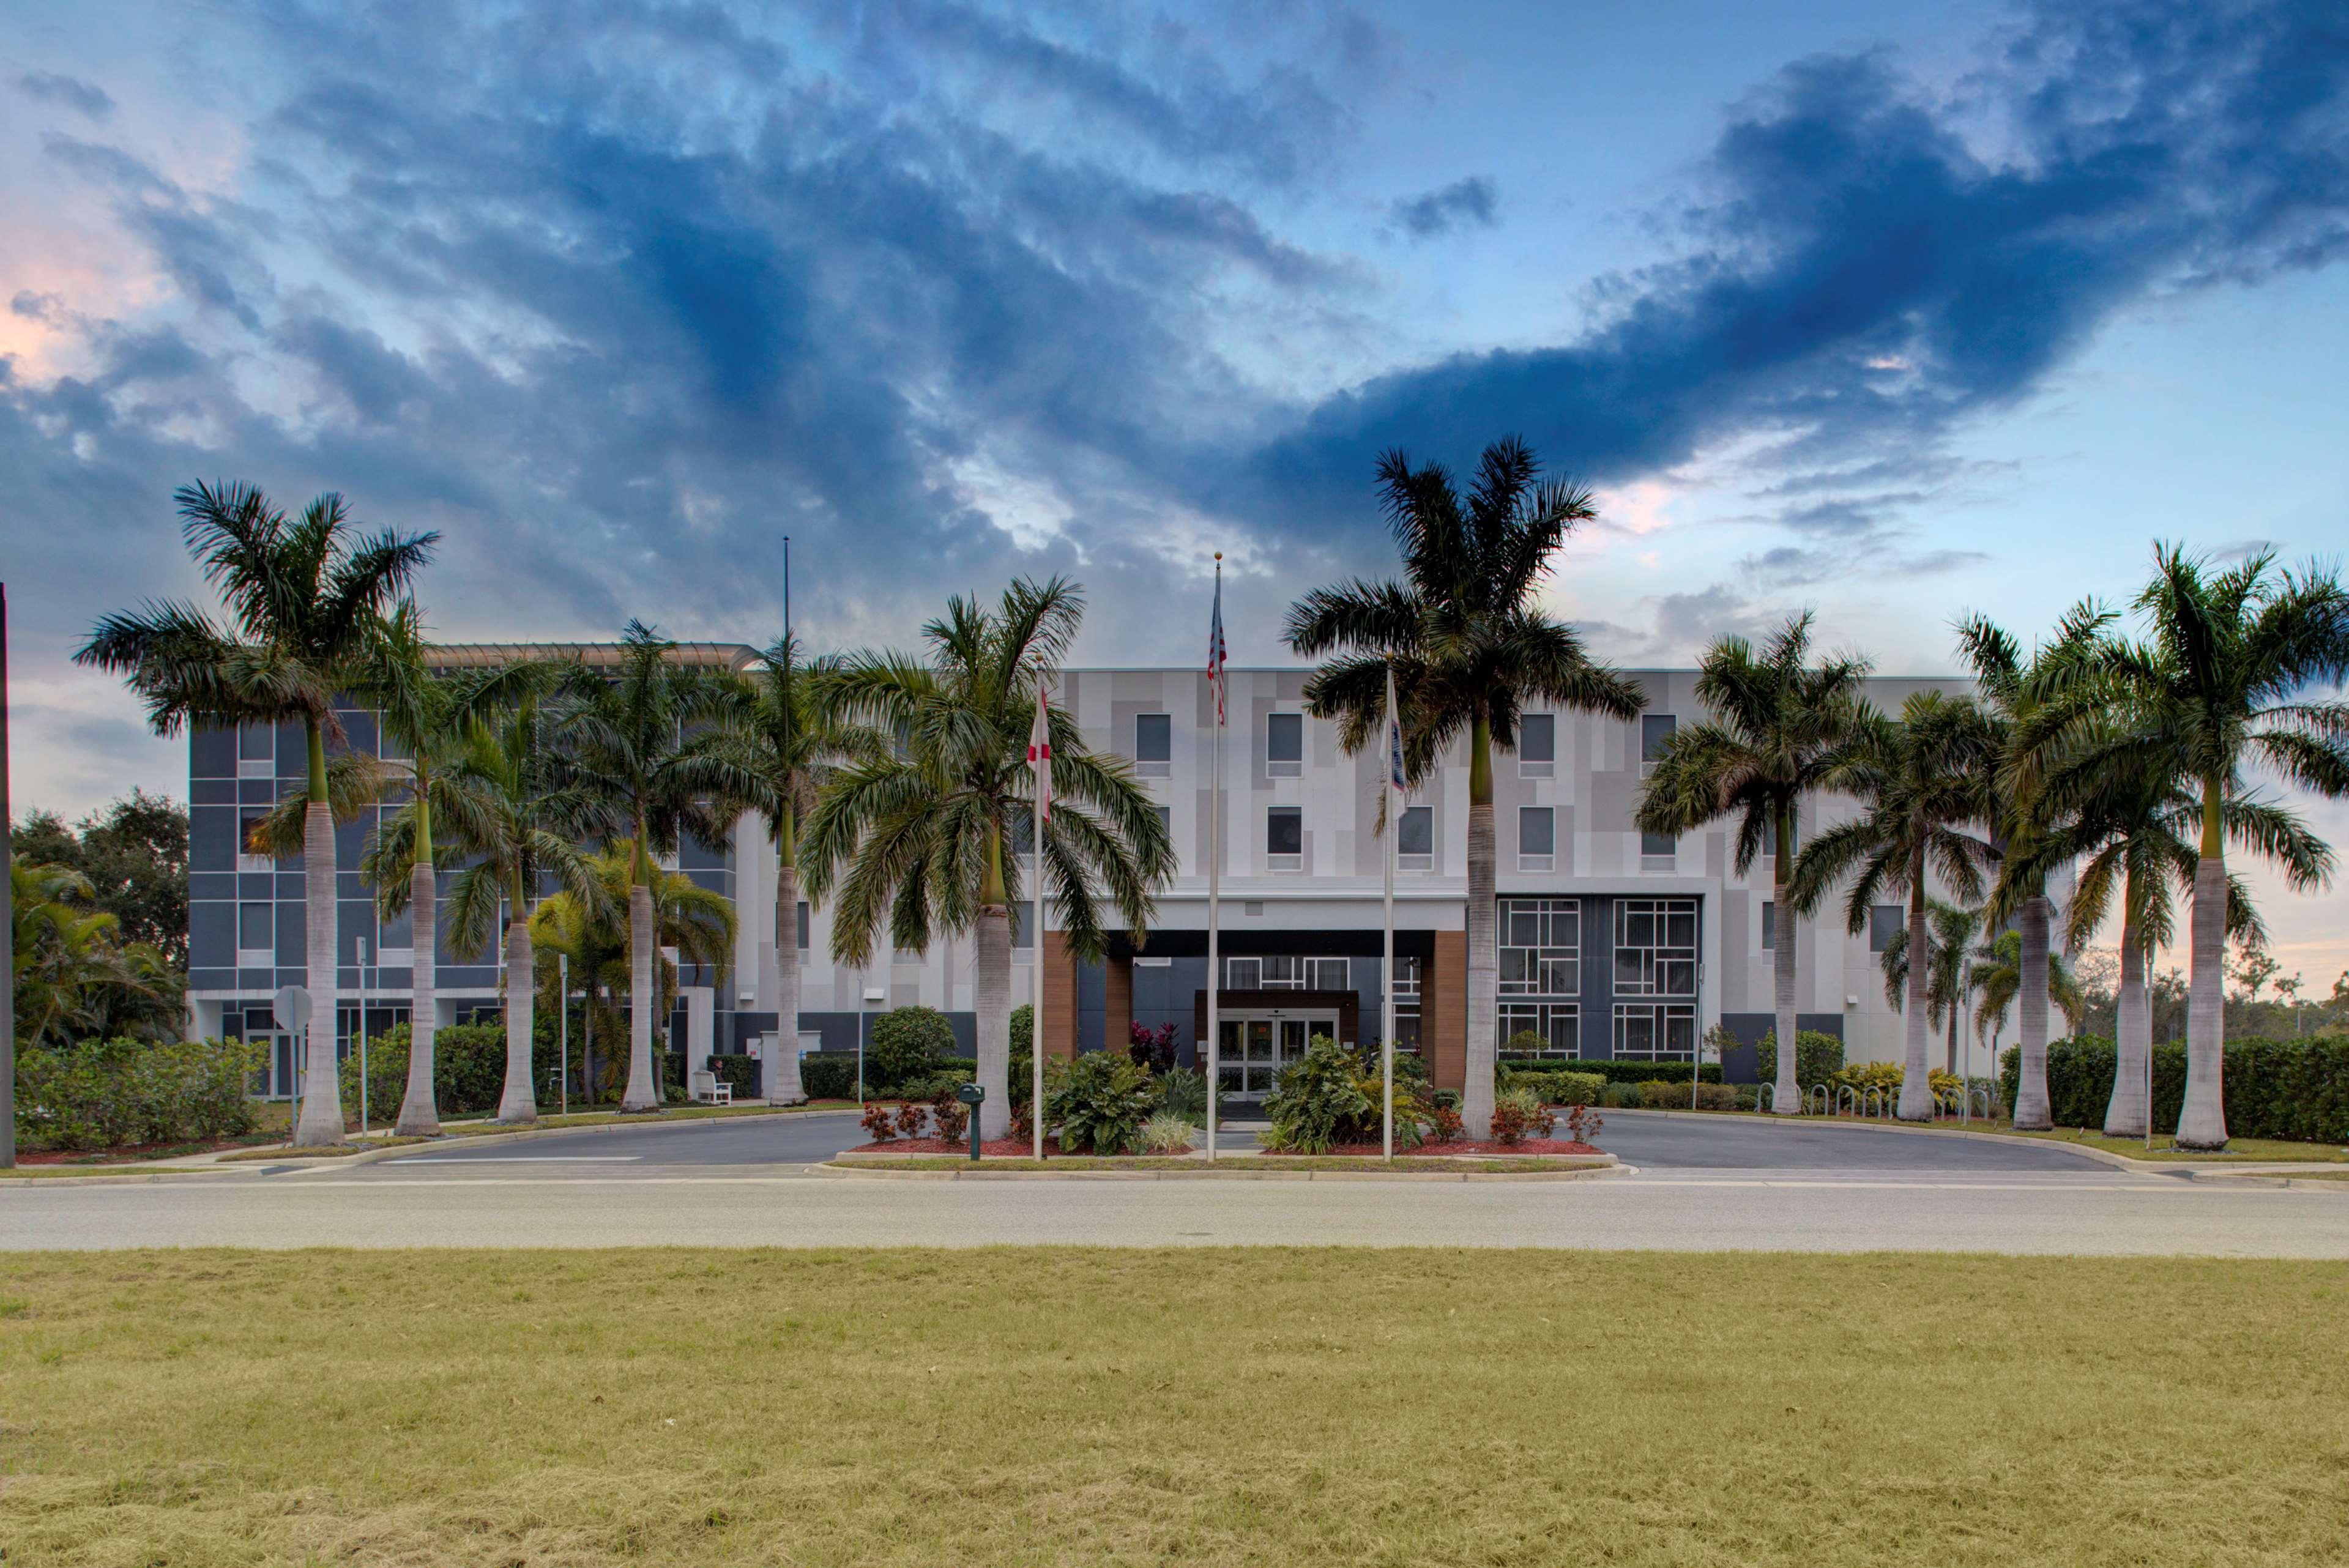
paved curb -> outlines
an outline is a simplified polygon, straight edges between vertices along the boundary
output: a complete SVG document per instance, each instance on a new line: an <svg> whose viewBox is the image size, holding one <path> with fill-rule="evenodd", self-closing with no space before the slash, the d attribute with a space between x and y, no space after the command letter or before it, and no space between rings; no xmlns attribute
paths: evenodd
<svg viewBox="0 0 2349 1568"><path fill-rule="evenodd" d="M280 1161L256 1160L57 1178L0 1178L0 1191L14 1187L60 1187L130 1184L218 1174L267 1175L274 1179L340 1170L414 1156L445 1153L451 1149L481 1147L554 1137L642 1130L647 1128L697 1129L783 1116L813 1117L856 1114L845 1109L806 1110L780 1108L760 1116L698 1118L671 1121L648 1120L573 1127L526 1127L498 1133L440 1138L347 1155L318 1157L287 1153ZM280 1163L295 1167L290 1170L273 1168Z"/></svg>
<svg viewBox="0 0 2349 1568"><path fill-rule="evenodd" d="M885 1180L1038 1181L1208 1181L1417 1182L1532 1182L1600 1180L1636 1175L1637 1168L1619 1163L1574 1171L1506 1172L1327 1171L1249 1169L1237 1163L1158 1171L1070 1171L908 1170L870 1165L843 1166L827 1162L808 1167L812 1174L840 1178L876 1177Z"/></svg>
<svg viewBox="0 0 2349 1568"><path fill-rule="evenodd" d="M1756 1113L1717 1113L1613 1107L1603 1111L1607 1117L1664 1118L1716 1122L1730 1120L1738 1125L1756 1125L1778 1129L1810 1130L1820 1130L1894 1136L1923 1136L1987 1142L2007 1147L2049 1148L2139 1175L2173 1179L2178 1171L2190 1171L2197 1168L2162 1166L2084 1145L2056 1140L2031 1139L1937 1126L1915 1126L1846 1121L1805 1115L1766 1116Z"/></svg>

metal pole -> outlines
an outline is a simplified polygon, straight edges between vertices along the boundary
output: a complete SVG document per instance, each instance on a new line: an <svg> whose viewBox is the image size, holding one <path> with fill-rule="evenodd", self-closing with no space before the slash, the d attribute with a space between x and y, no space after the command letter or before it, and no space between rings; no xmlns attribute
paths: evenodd
<svg viewBox="0 0 2349 1568"><path fill-rule="evenodd" d="M559 1058L559 1114L567 1116L567 1032L569 991L567 977L567 954L558 954L558 965L560 992L559 1022L560 1054Z"/></svg>
<svg viewBox="0 0 2349 1568"><path fill-rule="evenodd" d="M8 696L7 692L5 585L0 583L0 923L11 932L13 955L13 830L8 775ZM16 1163L15 1085L16 1068L15 1016L12 974L8 985L0 985L0 1169L14 1169Z"/></svg>
<svg viewBox="0 0 2349 1568"><path fill-rule="evenodd" d="M869 1003L864 1000L860 989L860 1018L857 1040L857 1074L856 1099L860 1107L864 1101L864 1057L866 1020L869 1016Z"/></svg>
<svg viewBox="0 0 2349 1568"><path fill-rule="evenodd" d="M1381 787L1381 814L1386 817L1387 852L1382 858L1383 889L1383 1010L1381 1061L1382 1081L1382 1158L1391 1161L1393 1156L1393 1097L1394 1040L1396 1024L1395 979L1394 888L1402 796L1400 785L1400 731L1392 664L1386 671L1387 751Z"/></svg>
<svg viewBox="0 0 2349 1568"><path fill-rule="evenodd" d="M1045 743L1046 755L1037 762L1040 774L1034 793L1031 840L1035 861L1035 874L1031 889L1035 916L1034 962L1031 970L1031 1156L1041 1162L1045 1122L1043 1030L1046 908L1043 846L1046 800L1050 776L1049 727ZM1046 701L1040 691L1040 706Z"/></svg>
<svg viewBox="0 0 2349 1568"><path fill-rule="evenodd" d="M368 1099L367 1006L368 989L367 980L368 940L363 936L357 939L358 964L358 986L357 1044L360 1069L361 1134L364 1139L368 1133ZM411 1051L413 1029L411 1025Z"/></svg>
<svg viewBox="0 0 2349 1568"><path fill-rule="evenodd" d="M2145 1147L2149 1153L2153 1148L2153 1105L2152 1042L2148 1017L2144 1068ZM2150 993L2148 988L2147 1005L2150 1006ZM2150 955L2150 944L2148 944L2148 959Z"/></svg>
<svg viewBox="0 0 2349 1568"><path fill-rule="evenodd" d="M784 634L787 641L791 634L790 553L790 537L787 533L782 536L782 590Z"/></svg>
<svg viewBox="0 0 2349 1568"><path fill-rule="evenodd" d="M1219 1032L1219 875L1221 858L1221 790L1220 738L1223 726L1221 685L1217 686L1218 709L1211 731L1211 806L1208 836L1208 910L1206 999L1206 1160L1216 1161L1220 1089ZM1223 683L1226 678L1218 663L1219 648L1210 645L1210 684ZM1216 602L1219 617L1221 552L1216 552ZM1220 639L1219 624L1210 637Z"/></svg>

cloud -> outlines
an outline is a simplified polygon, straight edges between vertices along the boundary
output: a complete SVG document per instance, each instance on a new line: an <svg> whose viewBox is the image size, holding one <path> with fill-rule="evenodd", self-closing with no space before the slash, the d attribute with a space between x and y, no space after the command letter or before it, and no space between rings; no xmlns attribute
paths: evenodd
<svg viewBox="0 0 2349 1568"><path fill-rule="evenodd" d="M111 115L116 105L110 96L96 85L65 75L36 70L18 77L16 85L23 93L37 100L64 105L94 120L103 120Z"/></svg>
<svg viewBox="0 0 2349 1568"><path fill-rule="evenodd" d="M1438 189L1394 201L1392 210L1392 222L1413 239L1436 238L1465 226L1493 227L1497 223L1497 192L1492 179L1485 176L1469 176Z"/></svg>

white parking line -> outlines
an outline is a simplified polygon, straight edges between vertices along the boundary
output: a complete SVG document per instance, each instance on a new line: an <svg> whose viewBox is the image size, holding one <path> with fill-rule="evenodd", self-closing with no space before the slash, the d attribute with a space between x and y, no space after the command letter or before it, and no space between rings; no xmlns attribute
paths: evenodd
<svg viewBox="0 0 2349 1568"><path fill-rule="evenodd" d="M642 1155L592 1155L561 1156L496 1155L485 1156L444 1155L411 1157L399 1162L411 1165L419 1164L450 1163L460 1164L518 1163L635 1162L642 1159Z"/></svg>

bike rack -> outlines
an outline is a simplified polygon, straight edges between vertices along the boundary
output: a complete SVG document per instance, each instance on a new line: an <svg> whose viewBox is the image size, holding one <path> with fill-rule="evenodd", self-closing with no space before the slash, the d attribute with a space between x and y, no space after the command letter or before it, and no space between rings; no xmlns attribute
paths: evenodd
<svg viewBox="0 0 2349 1568"><path fill-rule="evenodd" d="M1969 1088L1965 1092L1969 1117L1971 1117L1974 1097L1979 1095L1982 1102L1982 1118L1986 1120L1994 1119L1994 1104L1991 1090L1986 1088Z"/></svg>
<svg viewBox="0 0 2349 1568"><path fill-rule="evenodd" d="M1756 1088L1756 1109L1760 1111L1769 1111L1775 1108L1775 1083L1757 1083Z"/></svg>
<svg viewBox="0 0 2349 1568"><path fill-rule="evenodd" d="M1893 1099L1888 1091L1871 1087L1866 1090L1862 1098L1861 1113L1863 1117L1872 1115L1878 1119L1889 1119L1893 1108ZM1870 1104L1875 1108L1872 1111L1868 1109Z"/></svg>
<svg viewBox="0 0 2349 1568"><path fill-rule="evenodd" d="M1839 1117L1847 1113L1855 1115L1860 1114L1860 1097L1858 1091L1848 1085L1837 1085L1835 1091L1833 1114Z"/></svg>
<svg viewBox="0 0 2349 1568"><path fill-rule="evenodd" d="M1804 1095L1804 1114L1830 1115L1828 1086L1818 1083ZM1816 1112L1811 1109L1813 1097L1816 1098L1818 1109Z"/></svg>

